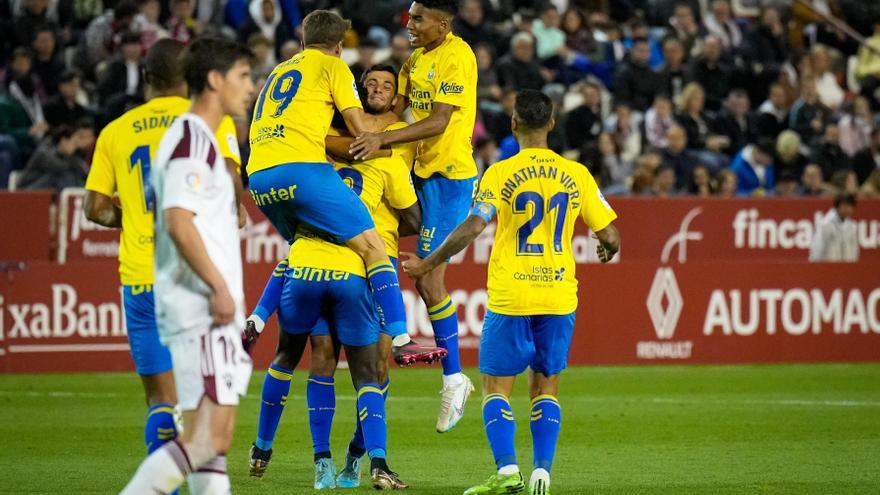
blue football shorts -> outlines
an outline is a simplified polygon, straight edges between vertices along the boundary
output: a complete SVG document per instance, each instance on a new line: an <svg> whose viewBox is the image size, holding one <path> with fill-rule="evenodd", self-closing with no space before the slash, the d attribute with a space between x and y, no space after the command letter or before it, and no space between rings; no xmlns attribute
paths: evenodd
<svg viewBox="0 0 880 495"><path fill-rule="evenodd" d="M455 228L467 218L471 207L477 183L476 177L468 179L449 179L436 174L426 179L413 175L413 182L422 211L422 222L417 245L417 255L423 259L437 249Z"/></svg>
<svg viewBox="0 0 880 495"><path fill-rule="evenodd" d="M287 241L293 243L298 225L327 234L333 241L341 244L369 229L374 228L373 220L366 207L357 195L344 183L331 164L322 162L318 163L289 163L256 172L249 177L249 186L252 198L259 208Z"/></svg>
<svg viewBox="0 0 880 495"><path fill-rule="evenodd" d="M169 350L160 342L155 313L155 305L152 285L123 285L123 303L128 337L130 345L130 351L138 374L144 376L154 375L172 370L172 362Z"/></svg>
<svg viewBox="0 0 880 495"><path fill-rule="evenodd" d="M560 315L515 316L498 314L487 310L481 335L479 355L479 366L481 373L496 376L514 376L520 374L528 367L547 376L557 375L567 367L567 357L571 342L575 321L575 313Z"/></svg>
<svg viewBox="0 0 880 495"><path fill-rule="evenodd" d="M279 326L287 333L294 334L327 335L335 336L343 345L362 346L376 343L379 337L380 325L375 302L367 279L346 272L293 266L286 272L278 313Z"/></svg>

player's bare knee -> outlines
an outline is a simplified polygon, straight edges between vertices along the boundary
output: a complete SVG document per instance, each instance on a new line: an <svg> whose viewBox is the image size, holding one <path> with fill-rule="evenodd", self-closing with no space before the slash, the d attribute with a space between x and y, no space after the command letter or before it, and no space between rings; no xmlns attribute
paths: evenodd
<svg viewBox="0 0 880 495"><path fill-rule="evenodd" d="M530 398L533 399L536 397L543 395L550 395L556 397L558 393L558 388L559 374L548 376L542 373L532 372L530 378Z"/></svg>

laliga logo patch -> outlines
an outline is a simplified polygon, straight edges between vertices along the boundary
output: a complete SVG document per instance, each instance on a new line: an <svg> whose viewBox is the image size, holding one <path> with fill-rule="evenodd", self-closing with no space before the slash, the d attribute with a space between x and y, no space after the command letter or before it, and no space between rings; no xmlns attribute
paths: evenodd
<svg viewBox="0 0 880 495"><path fill-rule="evenodd" d="M440 86L439 92L442 94L462 94L464 90L464 86L460 84L447 82L443 82Z"/></svg>

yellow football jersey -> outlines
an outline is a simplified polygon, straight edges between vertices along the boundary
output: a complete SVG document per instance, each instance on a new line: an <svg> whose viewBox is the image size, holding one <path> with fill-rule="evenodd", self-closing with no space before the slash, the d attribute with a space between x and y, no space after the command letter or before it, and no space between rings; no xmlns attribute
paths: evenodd
<svg viewBox="0 0 880 495"><path fill-rule="evenodd" d="M410 177L410 169L401 156L393 156L349 164L341 163L334 164L343 181L360 197L373 217L376 227L386 246L386 253L392 257L398 257L398 232L399 218L395 210L407 209L418 201ZM298 236L290 250L291 265L342 271L366 277L364 263L360 256L346 246L341 246L306 234Z"/></svg>
<svg viewBox="0 0 880 495"><path fill-rule="evenodd" d="M493 165L484 173L474 208L489 208L479 203L489 204L496 209L497 225L488 270L488 309L499 314L514 315L569 314L577 309L577 282L575 275L575 261L572 251L572 240L575 222L580 216L593 231L601 230L610 224L617 216L600 192L595 181L585 166L565 159L548 149L527 148L514 156Z"/></svg>
<svg viewBox="0 0 880 495"><path fill-rule="evenodd" d="M442 134L419 142L416 153L415 174L425 179L436 173L450 179L468 179L478 175L471 143L477 108L477 68L475 56L469 45L450 32L440 46L428 52L421 48L416 49L399 72L398 93L408 97L412 114L417 122L431 115L434 103L442 103L455 106L448 125Z"/></svg>
<svg viewBox="0 0 880 495"><path fill-rule="evenodd" d="M117 191L122 209L122 230L120 234L119 268L121 283L125 285L153 284L154 222L154 206L155 200L150 182L150 166L162 137L176 117L186 112L190 105L190 101L180 97L158 97L127 112L106 126L99 135L86 184L87 189L112 197ZM228 115L221 122L216 135L221 154L241 165L234 123Z"/></svg>
<svg viewBox="0 0 880 495"><path fill-rule="evenodd" d="M335 107L342 111L355 107L362 107L353 75L343 60L314 49L307 49L288 60L278 65L269 76L257 99L249 135L251 154L246 168L249 174L283 164L295 162L326 162L325 147L325 137L328 133Z"/></svg>

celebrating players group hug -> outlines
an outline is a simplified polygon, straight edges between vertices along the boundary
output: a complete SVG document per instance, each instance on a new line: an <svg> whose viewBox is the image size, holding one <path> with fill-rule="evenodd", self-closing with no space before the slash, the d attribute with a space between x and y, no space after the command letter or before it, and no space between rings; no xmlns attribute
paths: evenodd
<svg viewBox="0 0 880 495"><path fill-rule="evenodd" d="M607 263L620 248L614 213L586 168L547 149L547 134L554 126L552 101L538 91L521 91L511 124L522 151L490 167L479 182L470 144L476 115L477 68L472 48L450 31L457 1L414 1L407 26L414 52L398 75L391 66L373 66L357 84L339 54L350 23L331 11L314 11L303 20L303 51L278 65L255 95L249 50L231 41L203 37L188 47L164 39L149 49L144 70L152 99L109 124L101 133L87 184L86 213L91 221L121 229L120 272L132 356L144 386L148 410L144 432L148 455L121 493L128 494L174 493L186 481L192 493L225 494L232 491L226 468L238 401L245 392L253 369L249 352L273 313L280 327L278 349L264 379L258 429L248 459L251 476L265 476L294 370L308 343L312 352L306 391L315 462L314 489L358 487L363 461L369 460L369 481L378 489L408 488L388 464L385 407L390 388L389 359L403 366L439 360L442 364L441 404L435 430L448 433L461 419L473 385L460 366L456 308L443 281L448 260L474 240L494 217L497 222L488 278L489 301L480 346L485 431L498 469L485 483L467 489L464 494L549 493L551 467L561 423L557 381L566 364L578 300L571 241L578 216L596 233L600 260ZM245 201L253 201L290 244L289 257L277 264L253 313L246 319L239 235ZM344 348L357 398L354 432L338 474L328 441L335 410L335 375L340 349ZM527 488L517 464L514 442L515 423L509 400L515 378L529 370L534 467ZM408 336L398 274L398 258L426 304L437 346L420 345ZM243 117L254 100L248 164L249 192L242 191L241 166L232 117ZM417 234L417 253L398 253L398 239ZM399 117L408 107L415 122L408 126Z"/></svg>

